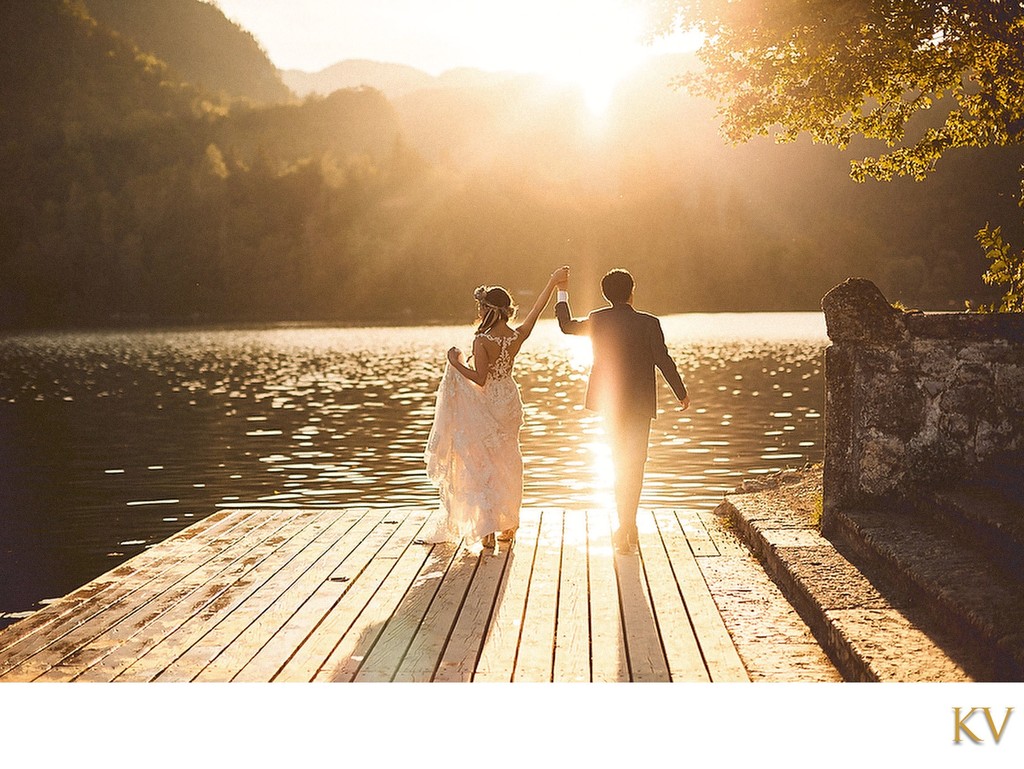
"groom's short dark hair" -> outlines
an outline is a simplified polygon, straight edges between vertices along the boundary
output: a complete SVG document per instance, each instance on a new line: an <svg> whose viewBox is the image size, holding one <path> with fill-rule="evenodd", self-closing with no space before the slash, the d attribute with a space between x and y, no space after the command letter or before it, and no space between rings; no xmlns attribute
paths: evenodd
<svg viewBox="0 0 1024 769"><path fill-rule="evenodd" d="M633 292L635 284L632 275L624 269L612 269L602 279L601 284L602 292L606 299L613 304L623 303L628 301Z"/></svg>

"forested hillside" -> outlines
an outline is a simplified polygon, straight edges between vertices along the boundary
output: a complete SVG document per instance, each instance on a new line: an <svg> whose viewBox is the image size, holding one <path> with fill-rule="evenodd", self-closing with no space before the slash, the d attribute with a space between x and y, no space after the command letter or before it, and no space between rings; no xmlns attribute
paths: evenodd
<svg viewBox="0 0 1024 769"><path fill-rule="evenodd" d="M0 319L6 325L344 316L346 283L360 258L350 255L350 225L402 184L398 177L410 173L392 108L375 90L350 91L293 105L264 107L221 99L180 81L163 63L92 19L81 3L41 0L2 5L2 22L11 42L0 62L0 76L13 99L3 101L0 171Z"/></svg>
<svg viewBox="0 0 1024 769"><path fill-rule="evenodd" d="M1012 239L1022 226L1015 202L1022 151L994 150L950 154L929 181L857 185L848 178L849 156L805 143L778 146L766 140L735 148L721 143L710 107L666 86L691 60L673 57L657 61L622 84L606 116L593 116L577 91L532 77L455 72L389 98L377 89L354 88L288 102L228 83L242 62L265 58L249 35L200 0L181 0L159 37L127 32L129 11L149 4L93 0L38 0L0 4L5 40L0 65L6 95L0 109L0 326L200 321L469 321L474 285L503 282L525 303L558 263L573 266L579 307L598 301L597 280L610 266L628 266L638 278L638 303L656 312L815 309L827 288L854 274L870 277L891 299L930 309L962 307L963 298L981 298L984 260L972 236L987 220L1003 224ZM212 59L186 76L174 60L190 36L207 36L206 47L236 54ZM359 78L382 88L394 69L363 67Z"/></svg>
<svg viewBox="0 0 1024 769"><path fill-rule="evenodd" d="M293 97L276 68L251 34L227 19L219 9L205 2L157 0L83 0L87 12L101 24L124 35L142 50L151 53L165 63L184 80L216 94L223 93L233 97L245 97L258 102L285 102Z"/></svg>

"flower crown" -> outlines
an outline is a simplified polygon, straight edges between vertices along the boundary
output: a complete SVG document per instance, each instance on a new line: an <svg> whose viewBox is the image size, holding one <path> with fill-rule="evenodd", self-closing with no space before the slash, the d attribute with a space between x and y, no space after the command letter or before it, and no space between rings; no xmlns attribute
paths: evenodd
<svg viewBox="0 0 1024 769"><path fill-rule="evenodd" d="M485 286L480 286L475 289L473 294L474 298L481 306L501 311L508 311L511 309L511 305L506 305L500 306L493 303L487 299L487 294L489 293L489 289Z"/></svg>

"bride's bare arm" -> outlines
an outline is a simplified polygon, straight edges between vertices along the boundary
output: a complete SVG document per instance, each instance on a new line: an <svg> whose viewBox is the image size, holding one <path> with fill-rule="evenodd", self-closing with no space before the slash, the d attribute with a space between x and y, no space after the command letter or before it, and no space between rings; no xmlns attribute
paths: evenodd
<svg viewBox="0 0 1024 769"><path fill-rule="evenodd" d="M448 362L463 376L481 387L486 383L490 360L483 339L479 338L474 339L473 349L474 367L468 366L462 359L462 352L457 348L453 347L448 350Z"/></svg>
<svg viewBox="0 0 1024 769"><path fill-rule="evenodd" d="M569 267L561 267L552 273L546 286L539 294L532 308L518 328L520 339L520 344L530 335L538 319L550 300L552 294L558 285L564 283L568 280Z"/></svg>

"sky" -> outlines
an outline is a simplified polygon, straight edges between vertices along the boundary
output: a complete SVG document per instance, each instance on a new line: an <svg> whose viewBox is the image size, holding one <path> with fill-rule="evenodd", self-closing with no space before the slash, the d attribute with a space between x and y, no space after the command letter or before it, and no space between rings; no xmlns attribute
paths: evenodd
<svg viewBox="0 0 1024 769"><path fill-rule="evenodd" d="M644 43L645 21L640 0L213 0L226 16L251 32L278 68L315 72L346 59L364 59L410 65L434 75L462 66L487 70L537 73L579 85L595 100L613 88L616 82L654 53L694 49L694 37L680 34L648 45Z"/></svg>

